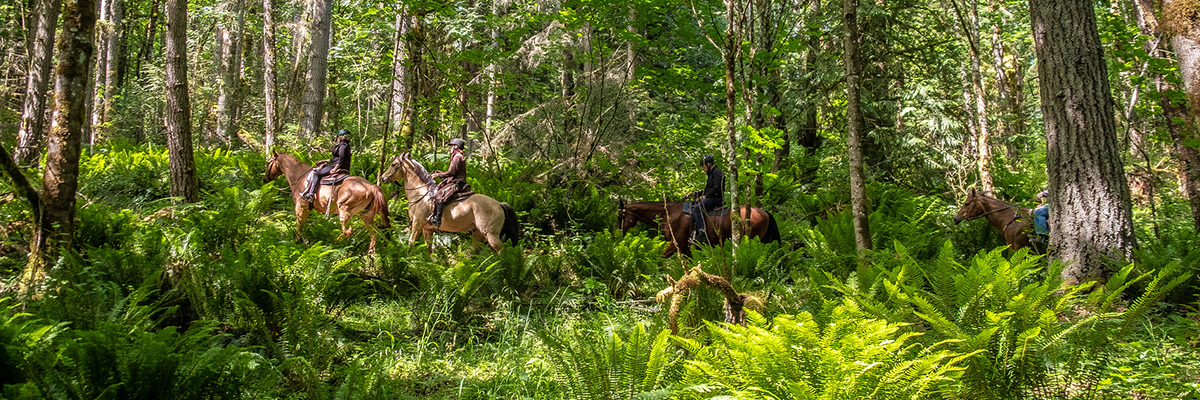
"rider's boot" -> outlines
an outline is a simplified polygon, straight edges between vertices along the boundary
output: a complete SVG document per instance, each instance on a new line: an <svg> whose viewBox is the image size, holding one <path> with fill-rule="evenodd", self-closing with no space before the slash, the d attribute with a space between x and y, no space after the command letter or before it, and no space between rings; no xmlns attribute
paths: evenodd
<svg viewBox="0 0 1200 400"><path fill-rule="evenodd" d="M445 203L438 202L434 204L434 208L433 213L426 219L429 223L436 227L440 227L442 220L442 215Z"/></svg>
<svg viewBox="0 0 1200 400"><path fill-rule="evenodd" d="M306 178L306 187L305 191L301 194L301 198L309 202L313 201L314 194L319 187L320 183L318 179L317 181L315 170L314 172L310 172Z"/></svg>

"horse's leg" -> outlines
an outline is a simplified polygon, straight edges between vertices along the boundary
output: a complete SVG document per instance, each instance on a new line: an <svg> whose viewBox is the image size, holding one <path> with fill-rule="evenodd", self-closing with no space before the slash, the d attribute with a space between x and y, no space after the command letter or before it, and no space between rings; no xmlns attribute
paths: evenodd
<svg viewBox="0 0 1200 400"><path fill-rule="evenodd" d="M377 231L374 225L375 217L375 213L368 207L361 216L365 227L368 231L370 239L368 254L375 254L375 248L377 235Z"/></svg>
<svg viewBox="0 0 1200 400"><path fill-rule="evenodd" d="M295 212L297 219L296 231L295 236L295 241L307 243L302 236L302 227L308 215L308 207L303 203L299 201L295 201Z"/></svg>
<svg viewBox="0 0 1200 400"><path fill-rule="evenodd" d="M337 240L341 240L349 237L351 233L350 222L352 215L352 211L350 207L344 203L342 204L338 204L338 215L342 233Z"/></svg>
<svg viewBox="0 0 1200 400"><path fill-rule="evenodd" d="M488 233L485 235L487 244L496 252L499 253L502 249L503 243L500 239L498 235L494 233Z"/></svg>

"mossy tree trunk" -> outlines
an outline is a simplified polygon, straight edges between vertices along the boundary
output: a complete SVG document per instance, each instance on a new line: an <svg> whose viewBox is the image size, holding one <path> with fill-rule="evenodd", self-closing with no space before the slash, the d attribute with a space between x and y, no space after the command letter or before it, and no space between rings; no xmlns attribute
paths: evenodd
<svg viewBox="0 0 1200 400"><path fill-rule="evenodd" d="M188 86L187 41L186 37L187 23L187 0L167 0L166 7L167 19L165 84L167 109L165 113L169 162L170 195L186 202L195 202L199 200L198 182L193 154L191 108Z"/></svg>
<svg viewBox="0 0 1200 400"><path fill-rule="evenodd" d="M96 23L95 0L66 0L63 14L63 34L56 45L59 59L55 74L55 104L52 127L48 135L46 167L43 176L40 211L31 246L30 262L24 273L22 284L27 290L39 284L46 277L47 268L60 251L71 246L74 232L74 219L83 131L83 127L87 121L86 103L90 68L94 51L94 34Z"/></svg>

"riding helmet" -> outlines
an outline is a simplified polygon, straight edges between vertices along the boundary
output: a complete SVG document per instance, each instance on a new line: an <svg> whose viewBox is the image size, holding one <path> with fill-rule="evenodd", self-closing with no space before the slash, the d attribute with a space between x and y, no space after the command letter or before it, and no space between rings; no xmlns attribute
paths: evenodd
<svg viewBox="0 0 1200 400"><path fill-rule="evenodd" d="M449 144L453 146L457 146L458 149L465 149L465 143L462 139L458 138L453 138L455 139L450 140Z"/></svg>
<svg viewBox="0 0 1200 400"><path fill-rule="evenodd" d="M342 128L344 129L340 129L337 133L336 136L341 136L350 135L350 131L348 129Z"/></svg>
<svg viewBox="0 0 1200 400"><path fill-rule="evenodd" d="M715 164L714 156L710 155L705 155L702 159L702 164L705 165Z"/></svg>

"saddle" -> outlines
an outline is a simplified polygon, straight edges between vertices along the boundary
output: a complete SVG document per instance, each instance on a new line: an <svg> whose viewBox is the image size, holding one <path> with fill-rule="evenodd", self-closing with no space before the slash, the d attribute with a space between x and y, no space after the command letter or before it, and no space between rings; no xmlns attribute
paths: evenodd
<svg viewBox="0 0 1200 400"><path fill-rule="evenodd" d="M722 206L715 209L710 210L706 210L706 216L724 216L730 214L730 208L727 206ZM683 207L684 210L688 210L690 212L696 202L689 201L685 201Z"/></svg>
<svg viewBox="0 0 1200 400"><path fill-rule="evenodd" d="M351 176L348 170L344 169L335 169L321 179L320 182L321 185L335 185L341 183L345 179Z"/></svg>
<svg viewBox="0 0 1200 400"><path fill-rule="evenodd" d="M467 190L460 191L451 195L446 199L444 203L448 204L456 202L463 201L476 194L473 190L468 188ZM429 197L431 201L437 197L437 190L438 189L434 188L433 192L430 193Z"/></svg>

